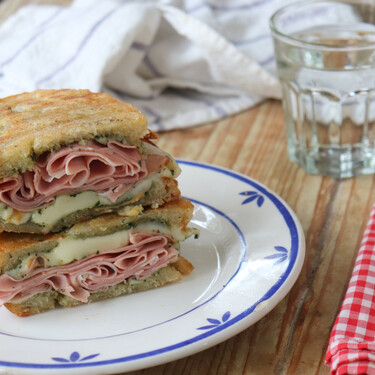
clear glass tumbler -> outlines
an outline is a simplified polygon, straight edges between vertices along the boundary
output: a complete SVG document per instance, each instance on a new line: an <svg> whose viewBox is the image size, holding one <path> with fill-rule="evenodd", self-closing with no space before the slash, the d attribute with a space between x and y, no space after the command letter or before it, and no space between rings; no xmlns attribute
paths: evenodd
<svg viewBox="0 0 375 375"><path fill-rule="evenodd" d="M311 174L327 175L336 178L345 178L360 174L375 173L375 0L345 0L339 1L307 0L285 6L273 15L270 22L273 38L279 76L283 91L283 102L287 134L289 158Z"/></svg>

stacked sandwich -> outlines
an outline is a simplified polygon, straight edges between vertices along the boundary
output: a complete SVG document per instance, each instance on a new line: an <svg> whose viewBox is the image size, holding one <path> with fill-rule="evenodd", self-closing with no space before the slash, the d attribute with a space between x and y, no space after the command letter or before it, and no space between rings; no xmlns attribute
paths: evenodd
<svg viewBox="0 0 375 375"><path fill-rule="evenodd" d="M53 309L59 306L68 307L149 289L180 280L182 275L190 273L194 267L179 254L179 243L196 231L186 226L191 219L193 206L188 200L181 198L176 179L180 172L179 167L171 156L157 147L151 140L157 136L147 129L146 119L133 107L104 94L92 93L86 90L39 90L6 98L0 100L0 230L0 303L19 316L26 316Z"/></svg>

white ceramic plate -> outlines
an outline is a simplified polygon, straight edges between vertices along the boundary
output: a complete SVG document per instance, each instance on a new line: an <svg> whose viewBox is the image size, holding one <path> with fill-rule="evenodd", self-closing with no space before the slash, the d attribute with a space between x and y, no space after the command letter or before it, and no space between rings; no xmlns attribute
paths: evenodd
<svg viewBox="0 0 375 375"><path fill-rule="evenodd" d="M201 229L200 239L191 238L182 244L182 254L195 265L195 270L181 282L154 290L70 309L60 309L27 318L19 318L0 307L0 373L25 374L98 374L122 372L153 366L170 361L204 350L229 338L253 324L270 311L288 292L296 280L302 266L305 248L303 232L296 216L282 200L266 187L248 177L229 170L205 164L181 160L182 174L179 180L183 195L191 199L195 205L193 225Z"/></svg>

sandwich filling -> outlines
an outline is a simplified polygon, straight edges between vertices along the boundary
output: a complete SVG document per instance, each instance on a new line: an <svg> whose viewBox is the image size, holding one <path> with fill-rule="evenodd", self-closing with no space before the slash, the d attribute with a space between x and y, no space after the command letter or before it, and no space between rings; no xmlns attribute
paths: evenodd
<svg viewBox="0 0 375 375"><path fill-rule="evenodd" d="M30 221L47 228L51 227L63 217L75 211L101 206L108 206L130 200L136 200L147 192L155 180L159 180L163 177L173 177L173 172L167 166L170 160L170 156L149 143L143 143L148 152L147 157L143 157L136 147L123 144L111 139L106 145L95 141L89 141L83 145L78 143L64 147L52 153L46 153L38 157L33 170L15 176L0 178L0 217L3 221L15 224L22 224Z"/></svg>
<svg viewBox="0 0 375 375"><path fill-rule="evenodd" d="M34 295L52 290L81 302L87 302L91 293L104 290L108 287L123 282L141 281L149 277L172 262L176 261L179 255L169 235L161 233L139 232L130 232L126 243L114 249L97 251L86 257L60 266L49 267L50 263L47 253L31 257L26 271L21 278L16 278L9 273L0 275L0 304L11 302L20 302Z"/></svg>
<svg viewBox="0 0 375 375"><path fill-rule="evenodd" d="M126 191L132 187L135 183L144 178L149 174L158 170L169 161L168 157L157 154L150 154L146 160L142 159L141 155L135 146L129 146L116 141L110 141L105 145L95 141L91 141L82 146L78 143L64 147L55 152L43 154L37 159L33 171L27 171L15 177L5 177L0 180L0 201L8 206L20 211L33 211L53 202L56 196L62 194L73 194L85 191L92 191L99 192L114 203Z"/></svg>

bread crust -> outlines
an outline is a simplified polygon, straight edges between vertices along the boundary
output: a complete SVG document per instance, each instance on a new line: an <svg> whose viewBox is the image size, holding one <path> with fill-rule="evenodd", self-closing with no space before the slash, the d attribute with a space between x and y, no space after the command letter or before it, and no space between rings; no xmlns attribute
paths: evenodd
<svg viewBox="0 0 375 375"><path fill-rule="evenodd" d="M32 253L48 251L57 245L60 235L57 234L53 235L43 235L23 234L2 232L0 235L0 275L4 271L12 269L16 265L20 258L24 257Z"/></svg>
<svg viewBox="0 0 375 375"><path fill-rule="evenodd" d="M24 171L33 169L36 157L44 152L60 148L61 146L84 140L90 140L96 137L109 137L120 140L125 140L130 144L139 144L139 140L148 134L146 118L134 107L102 93L93 93L88 90L80 90L65 89L61 90L40 90L29 92L0 99L0 177L15 175Z"/></svg>

